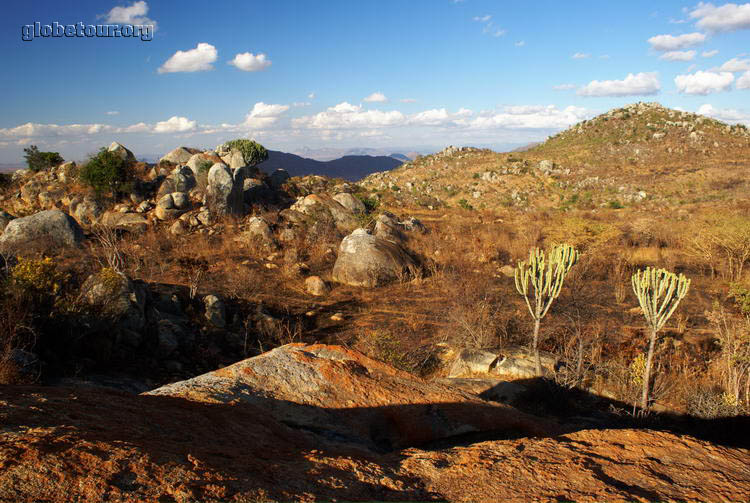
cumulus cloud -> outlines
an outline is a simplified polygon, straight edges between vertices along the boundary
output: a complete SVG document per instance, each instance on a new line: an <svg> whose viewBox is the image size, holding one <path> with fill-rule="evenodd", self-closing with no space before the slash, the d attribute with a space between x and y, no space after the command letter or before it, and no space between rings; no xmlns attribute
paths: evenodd
<svg viewBox="0 0 750 503"><path fill-rule="evenodd" d="M615 96L623 96L656 95L660 90L660 84L657 72L642 72L637 74L628 74L626 78L622 80L607 80L603 81L595 80L584 86L578 90L577 94L581 96L592 97Z"/></svg>
<svg viewBox="0 0 750 503"><path fill-rule="evenodd" d="M648 41L652 48L658 51L674 51L702 44L706 38L706 34L697 32L677 36L669 35L659 35L649 38Z"/></svg>
<svg viewBox="0 0 750 503"><path fill-rule="evenodd" d="M743 74L737 81L736 85L737 89L750 89L750 71L748 71Z"/></svg>
<svg viewBox="0 0 750 503"><path fill-rule="evenodd" d="M153 25L155 31L157 26L157 22L147 17L149 7L146 1L135 1L131 6L123 7L114 7L104 16L107 23L118 24L147 25Z"/></svg>
<svg viewBox="0 0 750 503"><path fill-rule="evenodd" d="M703 58L709 58L714 56L718 54L720 52L717 50L712 50L710 51L705 51L701 54Z"/></svg>
<svg viewBox="0 0 750 503"><path fill-rule="evenodd" d="M746 59L732 58L721 65L719 69L720 71L735 72L742 72L750 70L750 59Z"/></svg>
<svg viewBox="0 0 750 503"><path fill-rule="evenodd" d="M290 108L288 105L274 104L267 104L263 102L257 102L252 109L246 116L242 126L255 129L259 129L266 128L276 123L283 114Z"/></svg>
<svg viewBox="0 0 750 503"><path fill-rule="evenodd" d="M670 51L665 53L660 56L660 59L670 61L689 61L693 60L697 53L695 50L691 50L687 51Z"/></svg>
<svg viewBox="0 0 750 503"><path fill-rule="evenodd" d="M185 132L195 130L197 123L196 121L192 121L185 117L173 116L165 121L157 122L152 132L159 133L168 133Z"/></svg>
<svg viewBox="0 0 750 503"><path fill-rule="evenodd" d="M476 16L472 19L477 22L485 23L491 20L492 16L490 15L485 15L483 16Z"/></svg>
<svg viewBox="0 0 750 503"><path fill-rule="evenodd" d="M107 110L106 115L112 116L120 114L119 113L119 111L108 111Z"/></svg>
<svg viewBox="0 0 750 503"><path fill-rule="evenodd" d="M308 95L308 99L315 99L316 95L314 92L310 92Z"/></svg>
<svg viewBox="0 0 750 503"><path fill-rule="evenodd" d="M29 122L22 125L10 128L0 128L0 137L9 138L42 138L53 137L84 136L115 130L112 126L101 124L74 124L62 125L33 123Z"/></svg>
<svg viewBox="0 0 750 503"><path fill-rule="evenodd" d="M363 101L368 102L387 102L388 100L386 96L383 93L379 92L374 92L368 96L363 99Z"/></svg>
<svg viewBox="0 0 750 503"><path fill-rule="evenodd" d="M575 89L577 86L573 84L562 84L553 86L552 87L553 90L562 91Z"/></svg>
<svg viewBox="0 0 750 503"><path fill-rule="evenodd" d="M570 57L573 59L586 59L590 57L590 54L586 53L576 52Z"/></svg>
<svg viewBox="0 0 750 503"><path fill-rule="evenodd" d="M372 128L398 125L403 124L406 118L400 111L365 110L362 106L355 106L345 101L314 115L301 117L291 120L294 128L323 129L363 128Z"/></svg>
<svg viewBox="0 0 750 503"><path fill-rule="evenodd" d="M521 40L513 44L517 47L522 47L526 45L525 41L523 40Z"/></svg>
<svg viewBox="0 0 750 503"><path fill-rule="evenodd" d="M117 130L118 133L146 133L152 131L152 127L147 124L143 122L135 124Z"/></svg>
<svg viewBox="0 0 750 503"><path fill-rule="evenodd" d="M512 106L506 107L501 111L482 112L478 116L467 123L468 127L474 129L562 129L591 116L591 112L581 107L569 106L562 110L553 105L543 106L532 105L530 106Z"/></svg>
<svg viewBox="0 0 750 503"><path fill-rule="evenodd" d="M728 3L722 6L718 7L711 3L706 3L700 2L690 13L690 17L698 20L696 24L699 28L714 32L725 32L743 29L750 29L750 3L740 5L732 3Z"/></svg>
<svg viewBox="0 0 750 503"><path fill-rule="evenodd" d="M677 75L674 80L679 92L686 94L701 95L706 95L714 92L718 92L728 90L734 80L734 75L729 72L723 72L719 73L707 71L698 71L692 74Z"/></svg>
<svg viewBox="0 0 750 503"><path fill-rule="evenodd" d="M234 58L227 63L243 71L252 72L265 70L267 68L271 66L272 62L267 58L266 54L261 53L256 55L249 52L235 54Z"/></svg>
<svg viewBox="0 0 750 503"><path fill-rule="evenodd" d="M718 109L709 104L703 104L697 111L697 113L703 115L717 119L725 122L734 123L750 123L750 113L746 113L735 109Z"/></svg>
<svg viewBox="0 0 750 503"><path fill-rule="evenodd" d="M158 70L159 73L188 72L192 72L212 70L213 68L212 64L217 60L218 54L216 49L213 45L206 43L198 43L196 48L185 51L178 51L169 58Z"/></svg>

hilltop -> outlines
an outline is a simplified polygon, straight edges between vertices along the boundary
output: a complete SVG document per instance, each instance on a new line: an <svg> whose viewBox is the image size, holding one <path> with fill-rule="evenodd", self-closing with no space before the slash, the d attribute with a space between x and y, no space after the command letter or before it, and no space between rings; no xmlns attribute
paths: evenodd
<svg viewBox="0 0 750 503"><path fill-rule="evenodd" d="M284 169L292 176L301 176L312 175L325 176L331 178L340 178L351 181L356 181L374 172L390 170L402 164L404 160L390 156L350 155L327 161L320 161L303 157L293 154L277 151L269 151L268 159L257 166L270 175L277 169Z"/></svg>
<svg viewBox="0 0 750 503"><path fill-rule="evenodd" d="M527 150L505 153L467 148L449 148L435 154L421 157L389 172L370 175L362 181L362 185L402 204L432 207L448 205L479 209L520 208L566 208L573 206L591 209L604 206L619 207L636 204L646 207L675 207L719 199L728 200L744 196L747 170L750 166L750 131L742 125L730 125L700 115L669 109L655 103L636 103L581 122Z"/></svg>

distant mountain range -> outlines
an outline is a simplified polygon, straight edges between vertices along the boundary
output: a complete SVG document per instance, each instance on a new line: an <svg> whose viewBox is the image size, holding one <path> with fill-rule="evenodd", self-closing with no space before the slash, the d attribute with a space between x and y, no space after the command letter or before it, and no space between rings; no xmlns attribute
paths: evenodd
<svg viewBox="0 0 750 503"><path fill-rule="evenodd" d="M320 161L303 157L293 154L270 150L268 160L257 166L266 173L271 173L277 169L284 169L292 176L318 175L355 181L375 172L391 170L410 160L407 156L400 154L393 154L389 156L349 155L327 161Z"/></svg>

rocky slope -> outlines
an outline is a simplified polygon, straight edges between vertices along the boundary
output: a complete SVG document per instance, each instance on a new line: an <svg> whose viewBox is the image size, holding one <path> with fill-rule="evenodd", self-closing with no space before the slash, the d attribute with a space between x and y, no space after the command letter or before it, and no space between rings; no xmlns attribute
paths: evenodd
<svg viewBox="0 0 750 503"><path fill-rule="evenodd" d="M740 501L750 492L750 450L712 445L691 437L643 430L580 430L561 435L551 423L443 386L425 382L341 347L290 345L202 376L139 396L93 388L0 387L0 501L271 501L275 500L416 501L652 501L661 500Z"/></svg>

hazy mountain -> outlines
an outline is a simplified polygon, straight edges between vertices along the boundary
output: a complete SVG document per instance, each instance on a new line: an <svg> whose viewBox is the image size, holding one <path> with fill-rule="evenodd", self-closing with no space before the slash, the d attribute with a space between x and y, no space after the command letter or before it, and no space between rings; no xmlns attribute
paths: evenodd
<svg viewBox="0 0 750 503"><path fill-rule="evenodd" d="M375 172L387 171L399 166L406 161L387 156L353 155L348 155L328 161L320 161L299 156L294 154L270 150L268 160L262 163L258 167L269 174L278 169L286 169L291 176L301 176L313 174L355 181Z"/></svg>

